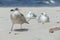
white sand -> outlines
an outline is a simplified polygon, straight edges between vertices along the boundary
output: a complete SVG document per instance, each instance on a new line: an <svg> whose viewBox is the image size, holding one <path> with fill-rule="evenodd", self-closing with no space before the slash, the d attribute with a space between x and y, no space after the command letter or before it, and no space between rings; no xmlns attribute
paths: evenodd
<svg viewBox="0 0 60 40"><path fill-rule="evenodd" d="M11 23L9 15L10 15L10 9L14 8L13 7L11 8L0 8L0 40L40 40L38 39L43 40L60 40L60 31L56 31L53 33L49 33L49 29L55 27L59 27L60 25L60 24L55 23L58 21L60 21L60 7L18 7L20 8L20 12L21 12L25 15L29 12L27 11L32 11L33 12L38 16L39 16L41 12L45 12L49 15L50 19L50 23L43 24L39 23L38 23L36 19L32 20L29 22L31 24L25 24L24 23L23 28L28 28L30 30L22 32L17 32L13 31L10 35L9 32L11 27ZM19 25L15 25L14 28L14 29L18 28L19 30L20 26ZM19 33L16 35L14 35L14 33Z"/></svg>

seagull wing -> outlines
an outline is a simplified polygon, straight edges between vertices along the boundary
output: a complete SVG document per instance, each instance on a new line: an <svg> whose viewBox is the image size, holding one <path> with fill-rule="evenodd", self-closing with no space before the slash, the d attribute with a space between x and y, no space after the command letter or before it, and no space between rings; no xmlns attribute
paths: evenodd
<svg viewBox="0 0 60 40"><path fill-rule="evenodd" d="M25 22L23 23L28 23L26 20L26 19L22 13L20 13L20 17L19 15L21 21Z"/></svg>
<svg viewBox="0 0 60 40"><path fill-rule="evenodd" d="M10 16L11 20L13 20L13 17L11 13Z"/></svg>
<svg viewBox="0 0 60 40"><path fill-rule="evenodd" d="M33 15L34 17L38 17L34 14Z"/></svg>

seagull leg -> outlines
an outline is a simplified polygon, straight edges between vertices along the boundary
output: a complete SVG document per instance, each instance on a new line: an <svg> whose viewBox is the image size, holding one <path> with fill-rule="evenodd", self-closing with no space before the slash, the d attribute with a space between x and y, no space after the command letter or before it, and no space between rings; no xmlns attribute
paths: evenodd
<svg viewBox="0 0 60 40"><path fill-rule="evenodd" d="M28 19L29 22L31 19Z"/></svg>
<svg viewBox="0 0 60 40"><path fill-rule="evenodd" d="M14 24L13 22L11 29L11 33L12 32Z"/></svg>
<svg viewBox="0 0 60 40"><path fill-rule="evenodd" d="M10 30L9 35L13 30L14 23L13 23L11 28L11 32Z"/></svg>
<svg viewBox="0 0 60 40"><path fill-rule="evenodd" d="M21 26L20 29L22 29L22 24L19 25Z"/></svg>

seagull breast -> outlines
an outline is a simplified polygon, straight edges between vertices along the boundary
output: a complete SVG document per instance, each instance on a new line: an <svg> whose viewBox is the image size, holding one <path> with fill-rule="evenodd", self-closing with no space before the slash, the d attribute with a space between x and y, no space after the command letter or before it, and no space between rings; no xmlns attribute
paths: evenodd
<svg viewBox="0 0 60 40"><path fill-rule="evenodd" d="M11 13L11 19L13 23L23 24L24 23L28 23L25 18L23 14L16 11L16 13L15 11L12 15Z"/></svg>
<svg viewBox="0 0 60 40"><path fill-rule="evenodd" d="M38 21L43 22L49 22L49 17L47 16L42 15L40 16Z"/></svg>
<svg viewBox="0 0 60 40"><path fill-rule="evenodd" d="M40 19L42 21L46 21L47 19L47 17L45 16L41 16Z"/></svg>

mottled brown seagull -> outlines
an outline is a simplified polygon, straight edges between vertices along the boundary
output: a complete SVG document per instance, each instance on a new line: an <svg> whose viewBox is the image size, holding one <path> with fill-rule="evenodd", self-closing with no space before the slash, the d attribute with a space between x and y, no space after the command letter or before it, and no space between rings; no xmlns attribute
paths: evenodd
<svg viewBox="0 0 60 40"><path fill-rule="evenodd" d="M22 24L26 23L29 24L26 20L26 19L22 13L20 13L18 8L13 9L15 10L11 9L10 11L14 12L11 14L10 13L10 17L12 22L11 32L8 33L11 33L12 32L14 24L20 24L21 26L21 30L22 28Z"/></svg>

